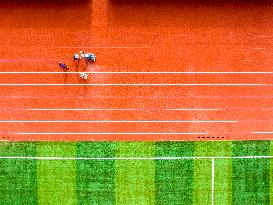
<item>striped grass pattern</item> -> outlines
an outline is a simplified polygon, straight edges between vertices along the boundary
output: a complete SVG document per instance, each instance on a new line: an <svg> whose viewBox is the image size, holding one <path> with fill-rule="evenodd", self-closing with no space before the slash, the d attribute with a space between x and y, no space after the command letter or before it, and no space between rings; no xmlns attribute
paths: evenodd
<svg viewBox="0 0 273 205"><path fill-rule="evenodd" d="M216 204L222 205L229 204L273 204L273 158L214 158L214 164L211 158L194 158L167 160L161 157L194 157L265 156L273 156L273 142L267 141L222 141L216 142L209 141L205 142L0 142L0 156L17 157L64 157L64 160L33 159L19 158L15 159L7 158L0 158L0 204L118 204L128 205L133 204L139 205L166 204L190 204ZM101 158L96 160L80 159L82 158ZM140 157L144 160L131 159ZM113 160L104 160L111 157Z"/></svg>

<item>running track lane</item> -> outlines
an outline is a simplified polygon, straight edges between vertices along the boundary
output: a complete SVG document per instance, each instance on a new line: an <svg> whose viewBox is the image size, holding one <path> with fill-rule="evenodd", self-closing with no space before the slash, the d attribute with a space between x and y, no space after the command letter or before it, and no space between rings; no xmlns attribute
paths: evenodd
<svg viewBox="0 0 273 205"><path fill-rule="evenodd" d="M52 2L46 2L21 4L16 0L12 0L1 7L0 17L5 20L0 23L1 47L0 72L28 71L53 72L58 71L57 62L62 60L68 63L71 71L81 71L87 68L91 72L101 71L178 72L215 72L233 71L238 72L249 71L253 72L272 71L272 42L273 38L272 19L272 8L266 3L258 5L254 3L214 2L205 6L201 1L192 3L169 1L165 4L157 1L137 2L116 0L108 1L85 1L76 5L67 0L62 5ZM273 104L272 74L127 74L115 74L90 74L90 79L86 82L81 81L76 74L0 74L0 84L82 84L78 86L29 86L23 85L17 86L1 85L0 106L0 120L1 140L208 140L231 139L272 139L273 124L271 120ZM97 54L98 60L95 65L75 64L71 61L71 54L80 50L91 50ZM212 86L197 85L191 86L148 86L119 86L94 86L89 84L256 84L252 85L230 86L232 85ZM27 110L33 108L69 108L74 109L85 108L98 109L93 111L57 110L53 111ZM82 122L51 122L58 120L64 121L69 120ZM104 109L133 109L131 110L99 110ZM29 122L37 120L50 122ZM118 120L134 122L113 122ZM201 110L207 108L216 110ZM186 110L191 108L200 110ZM87 120L96 122L83 122ZM159 120L165 122L154 122Z"/></svg>

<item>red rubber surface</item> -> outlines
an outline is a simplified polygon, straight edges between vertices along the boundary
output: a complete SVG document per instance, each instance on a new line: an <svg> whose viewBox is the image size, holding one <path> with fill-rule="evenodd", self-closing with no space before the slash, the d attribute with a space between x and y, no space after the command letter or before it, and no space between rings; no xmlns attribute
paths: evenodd
<svg viewBox="0 0 273 205"><path fill-rule="evenodd" d="M26 3L13 0L1 3L0 12L0 72L59 72L58 62L63 61L69 65L69 71L113 72L271 72L273 65L273 6L269 3L238 3L230 1L194 1L190 4L186 1L163 1L103 0L63 1L59 3L55 1L39 1L31 0ZM272 87L273 73L246 73L242 74L222 73L191 73L169 74L157 73L150 74L138 73L108 74L102 73L90 74L88 81L82 81L77 74L8 74L0 73L0 140L214 140L273 139L273 134L257 134L251 132L273 132L273 92ZM72 61L72 54L81 50L96 53L97 59L95 64L86 66L83 62L78 65ZM19 122L17 121L44 121L180 121L178 122ZM113 86L93 86L89 84L164 84L160 86L119 85ZM28 110L35 108L69 108L73 109L91 108L96 110ZM18 134L19 133L102 133L98 134ZM3 84L44 84L39 86L1 85ZM79 86L59 86L46 84L83 84ZM197 84L244 84L240 85L195 85ZM205 135L179 134L174 133L209 133ZM165 84L194 84L181 86L169 86ZM176 110L189 108L202 110ZM210 122L212 121L237 121L235 122ZM131 133L129 134L108 134L110 133ZM131 134L133 133L151 133L149 134ZM172 133L161 135L157 133Z"/></svg>

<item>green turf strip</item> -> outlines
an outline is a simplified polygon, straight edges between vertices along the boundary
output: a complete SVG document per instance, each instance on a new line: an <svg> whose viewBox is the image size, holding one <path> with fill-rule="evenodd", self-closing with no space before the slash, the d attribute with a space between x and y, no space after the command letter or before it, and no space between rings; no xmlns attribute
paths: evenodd
<svg viewBox="0 0 273 205"><path fill-rule="evenodd" d="M0 159L0 204L3 205L31 204L37 204L37 192L36 169L36 160L16 159ZM0 156L36 156L36 147L34 143L10 143L0 142Z"/></svg>
<svg viewBox="0 0 273 205"><path fill-rule="evenodd" d="M193 199L193 204L201 204L203 205L212 204L211 200L212 192L211 187L212 181L211 183L212 178L212 174L211 168L212 170L212 164L211 159L195 159L194 162L194 174ZM197 142L196 144L195 142L195 147L194 156L210 156L212 155L211 150L211 146L209 143L203 142Z"/></svg>
<svg viewBox="0 0 273 205"><path fill-rule="evenodd" d="M273 158L271 158L270 161L270 205L273 205ZM273 141L270 141L270 155L273 156Z"/></svg>
<svg viewBox="0 0 273 205"><path fill-rule="evenodd" d="M156 203L169 205L170 204L176 204L191 205L193 201L193 159L189 159L185 160L156 160L156 173L155 177L156 185ZM156 157L165 157L167 156L172 157L189 156L193 156L194 148L193 143L189 142L156 142Z"/></svg>
<svg viewBox="0 0 273 205"><path fill-rule="evenodd" d="M116 160L116 174L115 178L116 194L116 204L122 204L126 205L130 204L142 205L151 204L155 204L155 160ZM155 157L155 148L154 143L132 142L118 142L116 146L116 157Z"/></svg>
<svg viewBox="0 0 273 205"><path fill-rule="evenodd" d="M115 204L115 160L77 160L77 196L79 204L105 204L109 205L111 204ZM77 145L77 157L96 157L115 158L115 143L111 142L79 142Z"/></svg>
<svg viewBox="0 0 273 205"><path fill-rule="evenodd" d="M270 177L270 159L233 159L233 203L243 205L259 205L264 205L269 204L269 191L270 187L269 183ZM233 156L245 156L266 155L270 155L270 141L233 141Z"/></svg>
<svg viewBox="0 0 273 205"><path fill-rule="evenodd" d="M212 204L212 195L213 193L214 203L217 204L230 204L232 199L231 190L231 183L229 183L231 176L232 171L231 164L231 160L214 159L214 190L212 194L212 159L195 159L194 162L194 191L193 189L194 196L193 200L194 204ZM230 142L217 142L210 141L206 142L195 142L195 149L194 156L207 156L211 157L220 156L229 156L231 153L230 146Z"/></svg>
<svg viewBox="0 0 273 205"><path fill-rule="evenodd" d="M76 204L76 160L38 160L37 165L38 191L38 204L48 204L46 205L64 204L68 205L72 204ZM54 142L49 143L39 143L37 146L37 156L70 157L76 157L76 147L75 143L66 143L64 142L60 143Z"/></svg>
<svg viewBox="0 0 273 205"><path fill-rule="evenodd" d="M230 159L214 159L214 204L217 205L225 205L232 204L232 160ZM207 153L213 156L231 156L232 154L231 146L231 142L225 141L221 141L217 142L209 142L208 144L210 147L209 151L212 153Z"/></svg>

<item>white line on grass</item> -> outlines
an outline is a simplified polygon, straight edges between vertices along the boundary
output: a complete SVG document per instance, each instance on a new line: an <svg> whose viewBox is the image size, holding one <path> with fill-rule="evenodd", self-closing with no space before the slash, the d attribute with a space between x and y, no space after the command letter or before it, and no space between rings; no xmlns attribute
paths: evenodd
<svg viewBox="0 0 273 205"><path fill-rule="evenodd" d="M211 158L212 162L212 191L211 189L212 195L212 200L211 198L212 202L212 205L214 204L214 158Z"/></svg>
<svg viewBox="0 0 273 205"><path fill-rule="evenodd" d="M205 157L200 156L198 157L115 157L111 158L103 157L42 157L32 156L34 157L28 156L0 156L0 159L21 159L40 160L190 160L195 159L199 160L206 159L268 159L273 158L273 156L245 156L227 157L219 157L215 156Z"/></svg>
<svg viewBox="0 0 273 205"><path fill-rule="evenodd" d="M273 84L0 84L0 86L272 86Z"/></svg>
<svg viewBox="0 0 273 205"><path fill-rule="evenodd" d="M133 120L108 120L110 121L102 120L93 120L95 121L89 120L35 120L31 121L27 120L13 120L9 121L0 121L0 123L234 123L239 122L235 120L225 121L216 121L218 120L212 121L214 120L208 121L203 120L197 121L199 120L194 121L190 120L166 120L150 120L152 121L144 120L135 121Z"/></svg>

